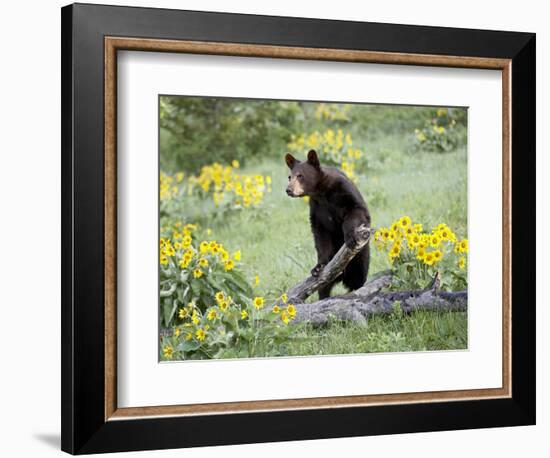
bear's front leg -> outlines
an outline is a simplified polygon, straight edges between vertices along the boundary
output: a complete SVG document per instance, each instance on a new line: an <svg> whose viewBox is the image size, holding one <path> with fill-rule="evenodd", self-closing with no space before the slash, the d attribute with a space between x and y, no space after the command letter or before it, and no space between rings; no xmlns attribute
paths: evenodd
<svg viewBox="0 0 550 458"><path fill-rule="evenodd" d="M324 268L326 265L326 263L319 263L312 269L311 270L311 275L314 277L318 277L320 273Z"/></svg>
<svg viewBox="0 0 550 458"><path fill-rule="evenodd" d="M315 246L317 253L317 264L311 271L311 275L315 277L319 276L319 275L328 262L330 261L333 255L333 249L334 249L332 241L330 234L321 227L312 225L312 229L314 237Z"/></svg>
<svg viewBox="0 0 550 458"><path fill-rule="evenodd" d="M351 249L357 245L359 241L357 235L356 230L359 226L364 225L370 228L370 217L365 209L356 209L348 213L345 218L342 226L344 237L344 242L347 247Z"/></svg>

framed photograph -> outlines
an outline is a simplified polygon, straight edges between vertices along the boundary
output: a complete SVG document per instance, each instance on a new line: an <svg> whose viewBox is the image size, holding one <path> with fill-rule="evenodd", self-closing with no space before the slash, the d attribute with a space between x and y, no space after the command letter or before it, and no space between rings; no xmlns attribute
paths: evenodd
<svg viewBox="0 0 550 458"><path fill-rule="evenodd" d="M76 454L535 424L535 256L525 253L525 240L535 240L535 34L525 33L76 4L62 10L62 450Z"/></svg>

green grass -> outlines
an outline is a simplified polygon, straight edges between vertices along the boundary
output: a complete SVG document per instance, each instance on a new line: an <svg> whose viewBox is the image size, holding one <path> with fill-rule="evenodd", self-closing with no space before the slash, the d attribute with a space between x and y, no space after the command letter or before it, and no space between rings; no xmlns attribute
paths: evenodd
<svg viewBox="0 0 550 458"><path fill-rule="evenodd" d="M388 225L398 217L406 215L428 227L444 222L462 236L467 236L467 156L465 147L450 153L411 153L407 147L413 139L407 134L394 134L370 142L367 147L368 169L360 178L359 187L369 205L373 227ZM271 175L273 180L272 193L266 196L263 208L257 211L244 211L231 214L224 219L206 220L206 225L212 229L214 237L221 242L231 251L241 249L245 273L250 280L259 274L261 281L256 293L269 299L276 297L306 277L317 261L309 224L307 203L301 199L290 199L285 193L288 173L282 154L280 160L267 159L249 164L241 173L259 173ZM371 318L366 326L352 323L334 323L322 329L307 327L300 333L300 338L286 349L289 355L297 355L462 349L467 347L467 313L454 313L419 312L408 316L394 315ZM370 274L390 268L386 257L372 248ZM346 290L340 285L333 290L333 294L341 294Z"/></svg>
<svg viewBox="0 0 550 458"><path fill-rule="evenodd" d="M289 355L318 354L316 355L333 354L420 351L462 349L467 347L467 322L464 314L428 312L421 311L409 316L398 314L383 317L377 316L370 318L367 325L335 322L323 329L306 328L303 333L305 338L302 344L288 347Z"/></svg>

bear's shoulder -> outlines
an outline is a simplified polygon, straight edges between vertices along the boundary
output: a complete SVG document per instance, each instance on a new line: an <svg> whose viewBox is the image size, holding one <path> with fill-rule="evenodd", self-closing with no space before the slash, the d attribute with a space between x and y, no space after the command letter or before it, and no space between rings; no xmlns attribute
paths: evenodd
<svg viewBox="0 0 550 458"><path fill-rule="evenodd" d="M346 206L366 206L364 199L354 183L340 170L332 167L324 167L323 172L326 177L323 184L324 188L322 191L325 196L330 200L336 199Z"/></svg>

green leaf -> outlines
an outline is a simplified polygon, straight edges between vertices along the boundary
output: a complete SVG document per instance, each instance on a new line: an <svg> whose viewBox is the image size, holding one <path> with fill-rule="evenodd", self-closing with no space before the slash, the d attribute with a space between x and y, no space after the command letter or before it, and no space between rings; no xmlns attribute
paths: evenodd
<svg viewBox="0 0 550 458"><path fill-rule="evenodd" d="M217 291L224 291L223 280L223 278L221 283L212 276L208 276L207 279L207 281L211 287Z"/></svg>
<svg viewBox="0 0 550 458"><path fill-rule="evenodd" d="M232 270L225 274L227 278L246 294L250 297L252 294L252 289L244 277L236 270Z"/></svg>
<svg viewBox="0 0 550 458"><path fill-rule="evenodd" d="M167 328L169 326L171 322L177 307L177 302L172 299L173 298L169 297L163 299L163 310L164 324Z"/></svg>
<svg viewBox="0 0 550 458"><path fill-rule="evenodd" d="M201 345L201 343L197 341L191 340L187 341L184 341L179 344L176 349L180 351L187 352L189 352L197 350Z"/></svg>
<svg viewBox="0 0 550 458"><path fill-rule="evenodd" d="M201 289L201 284L200 280L192 279L190 282L190 286L195 296L200 296L202 288Z"/></svg>

